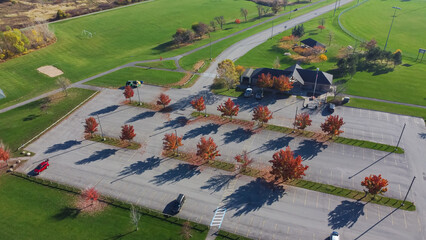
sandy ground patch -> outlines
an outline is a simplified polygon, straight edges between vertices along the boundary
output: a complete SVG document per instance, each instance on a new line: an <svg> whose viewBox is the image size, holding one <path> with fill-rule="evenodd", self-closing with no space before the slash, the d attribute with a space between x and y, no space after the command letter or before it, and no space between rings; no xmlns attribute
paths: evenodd
<svg viewBox="0 0 426 240"><path fill-rule="evenodd" d="M45 66L43 66L38 68L37 70L41 73L42 73L50 77L56 77L61 75L64 73L61 70L53 66L49 65Z"/></svg>

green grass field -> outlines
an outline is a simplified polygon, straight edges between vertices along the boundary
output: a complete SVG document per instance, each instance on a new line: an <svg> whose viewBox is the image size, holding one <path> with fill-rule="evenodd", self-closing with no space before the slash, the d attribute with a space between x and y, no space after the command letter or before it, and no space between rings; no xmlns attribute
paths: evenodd
<svg viewBox="0 0 426 240"><path fill-rule="evenodd" d="M174 239L178 240L182 239L180 234L181 228L180 222L174 223L167 221L163 218L142 214L139 224L139 231L134 231L134 226L130 223L129 210L117 207L109 206L103 211L92 216L87 214L76 214L72 211L75 195L51 188L11 175L0 176L0 210L1 214L0 225L9 227L3 227L1 239L121 239ZM207 227L202 231L192 230L192 239L205 239L207 233Z"/></svg>
<svg viewBox="0 0 426 240"><path fill-rule="evenodd" d="M127 67L129 68L124 68L117 71L93 80L86 84L103 87L109 87L116 88L124 86L127 80L141 80L148 84L159 85L161 86L175 83L179 81L185 74L180 72L174 72L157 70L140 68L134 67Z"/></svg>
<svg viewBox="0 0 426 240"><path fill-rule="evenodd" d="M135 64L138 66L149 67L156 68L160 68L176 70L177 68L174 61L172 60L167 60L165 61L151 62Z"/></svg>
<svg viewBox="0 0 426 240"><path fill-rule="evenodd" d="M409 58L403 58L403 65L398 66L391 72L382 74L371 72L357 72L353 79L349 80L348 77L333 80L344 84L347 86L346 93L353 95L363 96L399 102L403 102L421 105L426 105L426 89L424 85L423 77L426 73L426 62L420 63L415 63ZM355 46L355 40L343 32L338 25L337 21L337 17L333 19L331 16L326 14L304 24L306 34L302 39L310 37L327 45L327 51L328 61L315 64L301 64L303 68L309 68L314 69L317 67L324 71L329 71L336 68L336 56L340 48L350 45ZM290 58L291 57L283 56L284 51L277 47L277 43L282 36L291 35L291 29L257 47L238 60L236 64L242 65L246 67L267 67L271 68L276 57L280 57L281 69L287 68L296 62ZM325 25L326 29L321 32L317 28L319 20L324 17L326 21ZM333 32L333 38L329 47L329 32ZM365 22L360 20L362 19L368 22L368 17L359 19L357 22ZM411 2L403 2L408 4ZM379 103L376 107L380 107ZM372 29L375 26L371 25ZM406 41L402 38L401 41ZM415 116L422 116L418 114ZM344 14L352 12L350 11Z"/></svg>
<svg viewBox="0 0 426 240"><path fill-rule="evenodd" d="M40 110L41 100L11 110L4 113L0 114L0 139L10 148L15 156L17 148L32 138L59 119L87 98L94 93L94 91L83 89L72 88L68 90L68 96L64 97L62 93L55 95L49 109L44 113ZM84 130L82 126L82 135Z"/></svg>

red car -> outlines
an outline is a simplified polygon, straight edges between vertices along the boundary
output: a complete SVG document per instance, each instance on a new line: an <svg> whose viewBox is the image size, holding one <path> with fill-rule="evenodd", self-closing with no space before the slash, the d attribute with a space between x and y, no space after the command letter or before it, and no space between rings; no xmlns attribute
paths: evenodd
<svg viewBox="0 0 426 240"><path fill-rule="evenodd" d="M49 161L48 159L46 160L41 163L34 169L34 173L37 175L38 175L42 172L49 167L50 163L49 165Z"/></svg>

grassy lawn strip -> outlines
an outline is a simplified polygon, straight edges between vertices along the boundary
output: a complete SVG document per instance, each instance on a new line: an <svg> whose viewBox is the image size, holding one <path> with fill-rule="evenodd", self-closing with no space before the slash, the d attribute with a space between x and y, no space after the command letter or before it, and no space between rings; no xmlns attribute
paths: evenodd
<svg viewBox="0 0 426 240"><path fill-rule="evenodd" d="M349 102L344 105L346 106L374 110L399 114L412 116L419 117L423 118L426 122L426 109L422 108L401 105L382 102L370 100L361 99L357 98L351 98Z"/></svg>
<svg viewBox="0 0 426 240"><path fill-rule="evenodd" d="M244 92L243 91L239 91L235 89L230 89L225 88L221 89L212 89L212 92L215 94L227 96L234 97L238 98L238 97L242 96Z"/></svg>
<svg viewBox="0 0 426 240"><path fill-rule="evenodd" d="M134 231L134 226L130 223L129 210L130 204L114 199L101 197L101 200L109 204L102 212L91 215L84 213L80 213L74 208L73 203L80 190L72 187L59 184L38 178L28 178L25 174L13 173L17 175L0 175L0 200L2 204L0 208L2 215L0 223L4 225L14 222L19 228L19 232L14 228L7 228L2 231L3 239L34 239L34 230L43 225L43 231L37 231L37 239L116 239L125 236L126 239L181 239L180 233L184 220L174 217L166 217L161 213L145 208L139 208L141 215L139 226L139 231ZM191 222L193 239L205 239L209 227Z"/></svg>
<svg viewBox="0 0 426 240"><path fill-rule="evenodd" d="M150 69L146 69L134 67L127 67L114 72L103 76L88 82L86 84L95 86L115 88L123 87L128 80L141 80L145 83L153 85L166 86L180 81L183 76L185 76L185 73L156 70Z"/></svg>
<svg viewBox="0 0 426 240"><path fill-rule="evenodd" d="M139 149L141 146L141 144L133 141L129 143L127 142L125 142L118 138L106 137L102 138L102 136L97 134L95 134L91 136L93 137L88 137L87 140L103 143L109 145L118 147L123 148L134 150Z"/></svg>
<svg viewBox="0 0 426 240"><path fill-rule="evenodd" d="M16 156L20 153L16 149L28 141L54 123L82 102L92 95L95 91L77 88L68 89L68 96L61 92L50 97L51 101L47 110L48 111L43 112L39 109L44 100L42 99L25 105L0 114L0 138L11 150L13 155Z"/></svg>
<svg viewBox="0 0 426 240"><path fill-rule="evenodd" d="M214 239L219 240L251 240L250 238L244 237L231 233L221 230L219 230L219 231L216 238Z"/></svg>
<svg viewBox="0 0 426 240"><path fill-rule="evenodd" d="M167 69L176 70L177 68L174 61L172 60L166 60L164 61L153 62L139 63L135 65L140 66L147 67L158 68L162 68Z"/></svg>

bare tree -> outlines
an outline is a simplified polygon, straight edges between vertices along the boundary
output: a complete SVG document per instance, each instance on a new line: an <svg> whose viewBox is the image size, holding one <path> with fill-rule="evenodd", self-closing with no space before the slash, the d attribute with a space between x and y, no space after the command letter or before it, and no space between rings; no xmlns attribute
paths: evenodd
<svg viewBox="0 0 426 240"><path fill-rule="evenodd" d="M329 33L329 37L328 35L329 39L329 44L328 44L330 47L331 43L331 42L334 36L334 34L331 30Z"/></svg>
<svg viewBox="0 0 426 240"><path fill-rule="evenodd" d="M338 96L342 94L344 91L345 93L346 88L345 86L339 85L335 85L333 89L333 99L334 101L337 97Z"/></svg>
<svg viewBox="0 0 426 240"><path fill-rule="evenodd" d="M278 69L279 69L281 65L280 64L280 57L279 59L278 55L274 61L273 68Z"/></svg>
<svg viewBox="0 0 426 240"><path fill-rule="evenodd" d="M276 14L281 10L282 4L279 0L274 0L272 4L272 8L271 8L273 13Z"/></svg>
<svg viewBox="0 0 426 240"><path fill-rule="evenodd" d="M216 31L216 26L217 28L216 23L215 21L210 21L210 26L212 29L212 31Z"/></svg>
<svg viewBox="0 0 426 240"><path fill-rule="evenodd" d="M49 109L51 101L51 98L50 97L46 97L41 100L40 109L43 113L47 113L48 108Z"/></svg>
<svg viewBox="0 0 426 240"><path fill-rule="evenodd" d="M191 230L192 230L191 226L189 221L187 221L183 223L181 231L181 234L184 239L187 240L191 238L192 238Z"/></svg>
<svg viewBox="0 0 426 240"><path fill-rule="evenodd" d="M258 11L258 15L260 19L263 15L263 7L261 5L257 4L256 6Z"/></svg>
<svg viewBox="0 0 426 240"><path fill-rule="evenodd" d="M131 204L130 212L130 216L131 222L135 227L135 231L138 231L139 227L139 223L141 215L140 214L138 210L132 205Z"/></svg>
<svg viewBox="0 0 426 240"><path fill-rule="evenodd" d="M225 20L223 16L219 16L214 18L218 24L219 24L221 29L223 29L223 24L225 24Z"/></svg>
<svg viewBox="0 0 426 240"><path fill-rule="evenodd" d="M56 81L58 85L62 88L63 92L65 92L66 96L68 95L67 90L68 88L71 84L70 80L64 77L58 77Z"/></svg>
<svg viewBox="0 0 426 240"><path fill-rule="evenodd" d="M241 8L240 13L241 11L241 15L245 18L245 22L247 22L247 20L248 10L244 8Z"/></svg>

